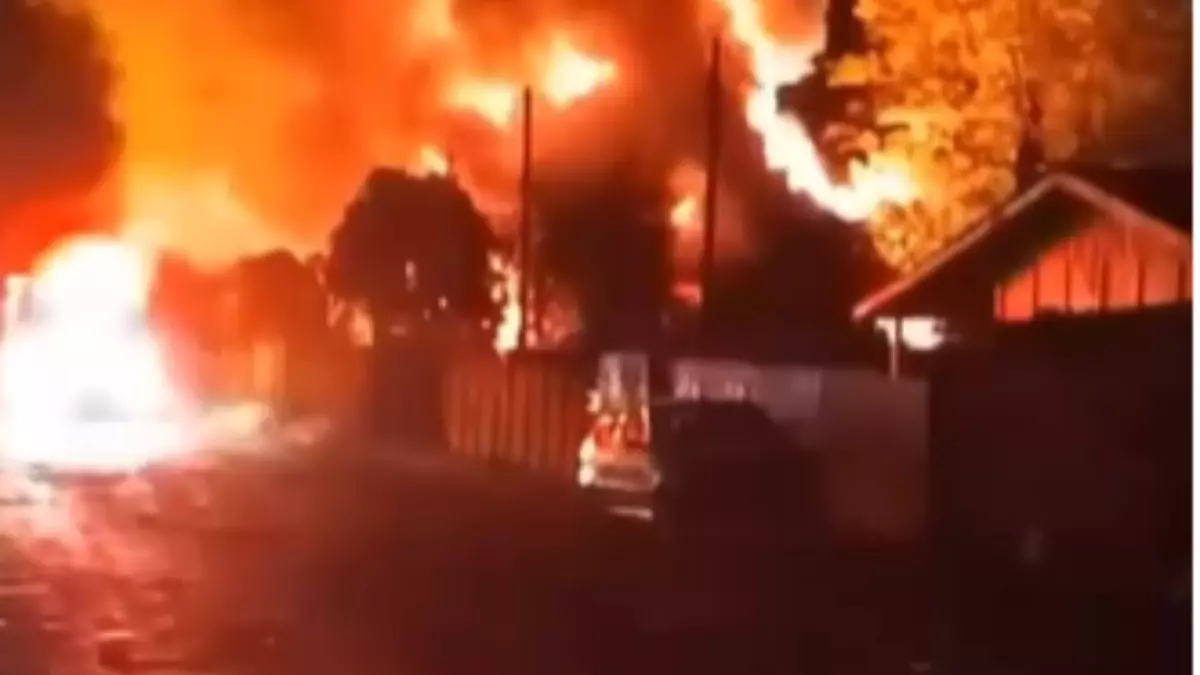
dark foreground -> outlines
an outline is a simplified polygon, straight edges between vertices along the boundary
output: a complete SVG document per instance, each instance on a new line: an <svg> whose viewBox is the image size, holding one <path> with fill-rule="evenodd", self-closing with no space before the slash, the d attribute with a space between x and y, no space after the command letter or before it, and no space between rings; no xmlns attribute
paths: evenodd
<svg viewBox="0 0 1200 675"><path fill-rule="evenodd" d="M23 532L11 547L0 598L0 671L11 675L118 671L152 673L405 674L597 673L906 672L922 663L912 625L879 610L911 607L915 588L890 584L892 593L880 593L863 574L846 586L833 582L818 552L750 536L666 542L645 523L606 515L570 490L547 487L513 476L496 476L430 456L399 457L396 449L340 449L292 458L241 458L157 475L119 499L99 487L75 509L88 526L71 548Z"/></svg>
<svg viewBox="0 0 1200 675"><path fill-rule="evenodd" d="M669 538L643 522L610 516L573 491L462 465L443 458L358 444L287 456L241 457L158 474L114 497L110 489L97 485L75 504L75 519L86 526L73 543L8 528L9 544L0 593L0 670L7 675L102 672L321 675L635 674L916 673L933 671L930 644L950 635L930 611L930 586L918 571L930 566L904 556L835 554L811 541L754 535L747 530ZM1101 667L1051 672L1120 672ZM1000 665L1009 653L985 660Z"/></svg>

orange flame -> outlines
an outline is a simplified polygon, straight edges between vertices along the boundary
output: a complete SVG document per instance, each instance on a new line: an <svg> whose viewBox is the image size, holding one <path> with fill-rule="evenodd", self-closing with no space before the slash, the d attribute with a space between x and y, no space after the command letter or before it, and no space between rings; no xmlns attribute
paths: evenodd
<svg viewBox="0 0 1200 675"><path fill-rule="evenodd" d="M40 320L7 326L0 348L0 401L3 405L3 450L5 460L101 470L127 470L182 450L185 428L169 422L159 423L161 413L175 413L182 402L168 377L160 346L146 323L145 310L151 277L147 253L120 241L97 237L80 237L53 250L38 265L28 288ZM98 397L121 412L121 418L105 424L82 422L71 414L86 396Z"/></svg>
<svg viewBox="0 0 1200 675"><path fill-rule="evenodd" d="M614 63L593 57L583 53L574 47L562 36L557 36L551 44L551 55L547 60L540 79L542 91L548 100L557 107L563 107L577 100L592 94L602 86L614 80L618 72Z"/></svg>
<svg viewBox="0 0 1200 675"><path fill-rule="evenodd" d="M697 221L697 216L699 211L698 200L694 195L684 195L677 200L671 209L669 215L669 219L672 225L678 230L690 230L695 228Z"/></svg>
<svg viewBox="0 0 1200 675"><path fill-rule="evenodd" d="M447 176L450 171L450 165L449 158L441 151L434 147L429 145L422 146L418 154L417 165L417 172L424 175Z"/></svg>
<svg viewBox="0 0 1200 675"><path fill-rule="evenodd" d="M520 303L520 276L515 264L497 253L492 253L489 257L489 266L498 279L492 289L492 300L500 306L500 319L494 333L493 346L499 354L507 354L516 349L519 343L522 320L522 311Z"/></svg>
<svg viewBox="0 0 1200 675"><path fill-rule="evenodd" d="M781 173L790 191L807 193L822 206L844 219L854 221L864 220L883 204L907 205L916 197L916 187L907 168L876 153L867 163L857 162L851 166L849 184L836 185L826 170L814 143L800 121L777 110L776 93L779 88L804 76L811 70L810 62L820 47L815 44L791 44L776 40L765 27L760 4L755 0L718 0L726 11L732 36L747 52L755 84L745 100L746 122L760 134L767 167Z"/></svg>
<svg viewBox="0 0 1200 675"><path fill-rule="evenodd" d="M502 137L518 122L523 87L528 86L550 114L618 85L625 76L612 50L583 43L584 35L563 23L543 31L541 22L495 50L452 0L419 0L409 3L307 3L315 7L350 7L341 21L320 31L336 44L336 63L289 58L239 23L241 16L221 3L200 3L178 12L179 3L144 3L137 0L83 0L110 40L113 58L123 73L113 106L125 128L123 165L118 169L128 188L123 235L183 250L199 261L225 262L231 256L275 247L306 248L320 241L368 165L396 164L424 174L444 175L453 170L446 152L455 152L460 127L474 141L475 126L437 118L449 111L475 116ZM860 220L885 203L908 204L917 190L905 166L879 153L851 166L846 184L835 183L824 169L815 145L798 121L776 111L776 88L805 74L819 44L780 38L767 24L763 11L766 0L715 0L710 3L727 15L727 32L745 51L753 81L744 98L745 117L761 138L767 165L781 173L790 190L809 192L818 203L846 219ZM695 239L702 213L703 171L693 170L701 181L671 188L675 202L669 215L681 239ZM507 261L500 270L504 310L496 338L499 349L516 346L520 314L517 298L517 270ZM186 59L171 35L216 35L221 57L202 67ZM433 103L427 110L410 101L413 114L397 125L397 97L411 94ZM291 230L292 218L306 220L307 232ZM316 121L329 123L338 130L331 136ZM421 73L420 83L409 82L408 72Z"/></svg>
<svg viewBox="0 0 1200 675"><path fill-rule="evenodd" d="M449 94L449 105L453 108L477 114L497 128L507 128L512 122L517 109L520 92L520 87L512 83L474 79L465 79L454 85Z"/></svg>
<svg viewBox="0 0 1200 675"><path fill-rule="evenodd" d="M617 78L617 69L614 62L587 54L577 48L563 35L557 34L551 39L542 65L531 78L529 86L556 108L562 108L594 93ZM513 81L467 77L460 80L451 88L448 99L450 107L474 113L486 120L496 128L505 129L513 124L520 101L522 85Z"/></svg>
<svg viewBox="0 0 1200 675"><path fill-rule="evenodd" d="M280 247L298 246L299 242L290 239L285 231L271 226L247 204L224 172L200 170L185 174L164 171L156 172L148 167L126 165L125 170L124 216L120 228L121 238L149 248L178 250L196 262L216 266L230 262L233 253L229 242L236 242L238 255L252 254ZM198 232L206 233L204 237L195 237Z"/></svg>
<svg viewBox="0 0 1200 675"><path fill-rule="evenodd" d="M669 220L678 234L694 235L700 229L700 218L702 214L702 201L706 184L705 171L693 163L682 163L673 170L668 180L670 192L674 197L675 201L669 213Z"/></svg>

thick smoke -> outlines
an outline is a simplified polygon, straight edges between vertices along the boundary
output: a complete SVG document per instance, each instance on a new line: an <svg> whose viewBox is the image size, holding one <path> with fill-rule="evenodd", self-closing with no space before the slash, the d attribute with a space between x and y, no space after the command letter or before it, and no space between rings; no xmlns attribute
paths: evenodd
<svg viewBox="0 0 1200 675"><path fill-rule="evenodd" d="M117 154L118 132L108 113L112 75L91 24L83 17L64 12L47 3L0 2L0 131L0 254L4 266L23 267L52 239L103 210L104 200L95 190Z"/></svg>
<svg viewBox="0 0 1200 675"><path fill-rule="evenodd" d="M146 201L169 201L171 185L225 206L175 208L170 225L167 239L203 256L222 256L269 245L319 246L370 166L410 164L427 144L445 150L483 205L511 204L520 149L517 119L502 130L454 104L457 88L466 80L528 81L539 68L555 36L564 36L583 52L613 60L620 75L597 95L560 110L543 102L535 107L535 153L539 172L566 172L603 164L615 148L637 147L646 160L668 166L682 158L701 156L707 41L704 33L719 20L708 0L285 0L81 0L103 31L120 78L113 106L126 135L121 177ZM815 2L810 12L787 11L782 24L819 26L821 7Z"/></svg>

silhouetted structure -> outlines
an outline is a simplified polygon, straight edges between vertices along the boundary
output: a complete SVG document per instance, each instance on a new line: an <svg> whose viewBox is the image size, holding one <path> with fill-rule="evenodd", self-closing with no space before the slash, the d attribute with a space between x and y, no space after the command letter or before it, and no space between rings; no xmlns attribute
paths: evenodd
<svg viewBox="0 0 1200 675"><path fill-rule="evenodd" d="M978 672L1001 655L1008 666L1024 672L1184 672L1190 654L1191 495L1192 457L1191 310L1183 307L1053 318L998 328L987 347L966 345L937 354L930 375L930 431L939 623L945 630L936 643L935 661L955 672Z"/></svg>
<svg viewBox="0 0 1200 675"><path fill-rule="evenodd" d="M550 277L561 283L576 300L582 320L585 344L598 348L651 344L658 339L670 291L670 232L665 220L670 203L659 182L630 164L614 166L607 174L586 184L561 185L545 192L546 199L539 205L544 234L539 247L541 264Z"/></svg>
<svg viewBox="0 0 1200 675"><path fill-rule="evenodd" d="M313 270L288 251L277 250L238 261L233 270L239 329L246 336L259 335L277 337L295 345L321 338L326 325L325 299L323 290Z"/></svg>
<svg viewBox="0 0 1200 675"><path fill-rule="evenodd" d="M519 255L519 288L520 324L518 328L518 347L523 349L527 347L531 326L538 326L535 315L540 304L533 302L534 277L536 273L535 256L533 256L535 235L532 213L533 112L533 92L531 87L526 86L522 93L522 143L520 189Z"/></svg>
<svg viewBox="0 0 1200 675"><path fill-rule="evenodd" d="M350 205L333 235L327 271L328 289L337 297L363 303L371 314L376 341L383 341L390 333L413 334L445 319L472 326L478 333L489 319L494 318L495 305L491 297L492 276L487 259L494 242L488 224L459 185L450 179L439 177L417 178L393 169L376 169L368 178L360 195Z"/></svg>
<svg viewBox="0 0 1200 675"><path fill-rule="evenodd" d="M860 302L853 313L860 322L883 318L902 324L906 317L930 317L945 321L947 333L969 342L987 341L997 327L1049 317L1088 317L1191 304L1192 256L1191 240L1190 167L1132 169L1064 167L1045 176L912 272Z"/></svg>
<svg viewBox="0 0 1200 675"><path fill-rule="evenodd" d="M442 360L457 343L485 344L497 310L491 294L494 277L487 259L494 243L487 223L461 188L452 179L439 177L416 178L395 170L378 168L370 175L360 196L348 207L344 219L333 234L326 279L328 290L344 301L360 303L370 312L374 353L370 399L374 406L374 422L415 441L439 445L443 428L441 421ZM385 401L400 405L381 406Z"/></svg>
<svg viewBox="0 0 1200 675"><path fill-rule="evenodd" d="M701 305L703 313L702 320L706 328L710 328L715 321L712 312L716 278L718 203L722 143L723 103L722 55L722 40L718 37L712 40L709 66L710 70L706 104L706 146L704 208L700 268Z"/></svg>

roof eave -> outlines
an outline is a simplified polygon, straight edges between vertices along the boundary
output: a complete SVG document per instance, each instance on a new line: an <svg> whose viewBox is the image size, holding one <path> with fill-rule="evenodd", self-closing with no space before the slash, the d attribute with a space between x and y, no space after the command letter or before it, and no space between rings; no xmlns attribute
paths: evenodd
<svg viewBox="0 0 1200 675"><path fill-rule="evenodd" d="M1005 221L1029 206L1060 181L1058 173L1045 176L1019 196L1011 200L995 212L984 217L963 236L935 253L912 273L893 282L856 304L852 311L852 321L859 322L885 312L896 297L910 290L934 273L957 255L975 245L989 234L996 225Z"/></svg>

